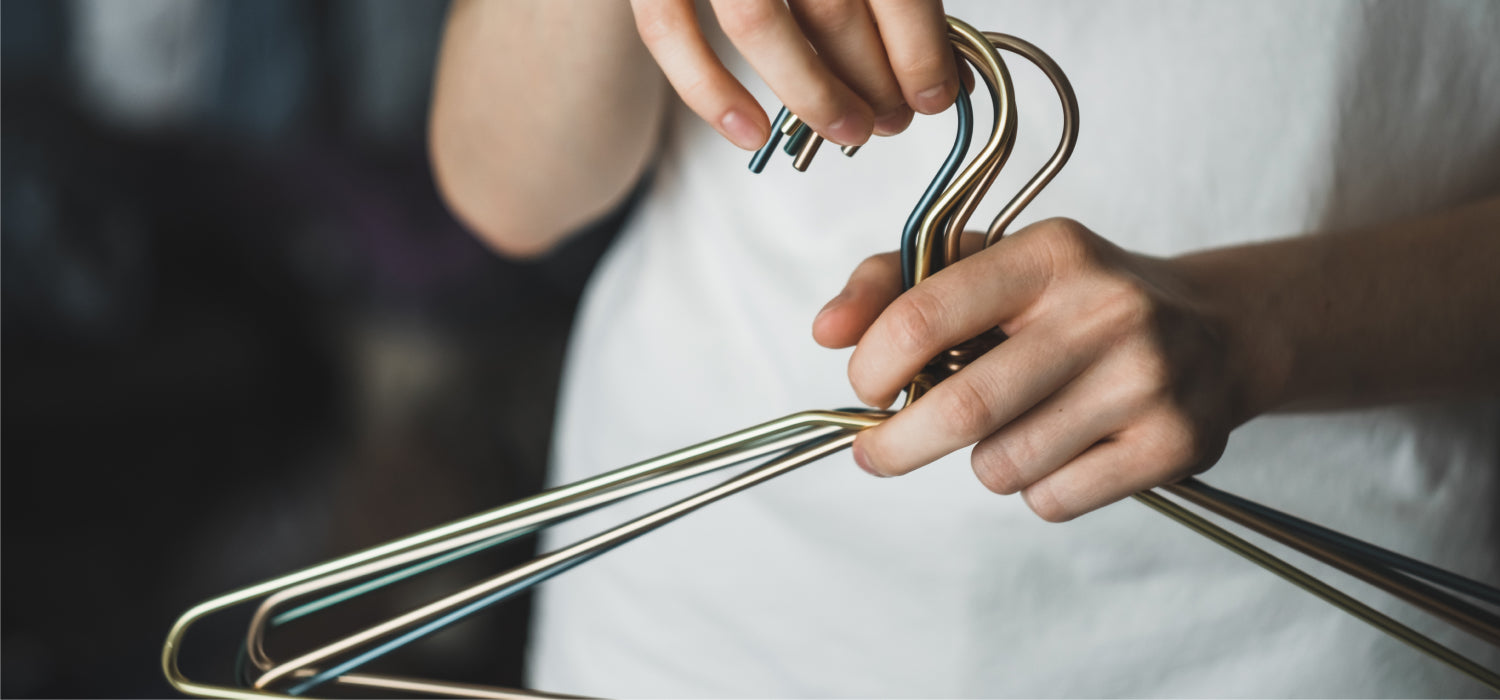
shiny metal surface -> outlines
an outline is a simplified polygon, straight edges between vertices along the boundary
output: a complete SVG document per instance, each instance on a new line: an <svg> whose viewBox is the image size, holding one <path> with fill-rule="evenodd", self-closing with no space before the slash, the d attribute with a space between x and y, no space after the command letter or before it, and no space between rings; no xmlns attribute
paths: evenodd
<svg viewBox="0 0 1500 700"><path fill-rule="evenodd" d="M172 627L162 651L162 669L171 683L185 694L227 698L294 697L325 683L419 694L485 698L565 698L541 692L356 673L362 664L709 504L848 447L859 431L878 424L891 413L867 411L805 411L739 431L213 598L189 609ZM951 17L949 36L958 54L973 68L990 99L995 119L984 145L952 179L968 148L968 95L960 96L960 137L946 166L914 215L913 241L902 246L912 285L961 258L963 229L1008 159L1018 130L1014 92L1001 49L1024 57L1049 77L1064 108L1060 142L1052 156L989 224L983 244L993 245L1067 162L1078 136L1078 101L1063 71L1042 50L1011 35L981 32ZM265 632L273 625L326 609L439 563L624 499L716 470L756 461L761 463L728 480L652 512L286 660L273 660L265 650ZM1159 490L1263 535L1369 582L1487 642L1500 645L1500 623L1494 613L1438 588L1500 601L1495 589L1403 558L1189 479ZM1500 676L1255 546L1161 494L1149 490L1134 499L1389 634L1500 691ZM208 614L257 601L245 642L248 657L259 673L250 689L199 682L182 675L177 659L189 629ZM784 107L773 123L772 137L750 162L754 172L764 167L784 135L795 169L806 170L823 140ZM914 379L907 391L907 404L1005 338L996 329L940 355ZM841 149L850 157L859 149Z"/></svg>
<svg viewBox="0 0 1500 700"><path fill-rule="evenodd" d="M365 674L345 674L336 679L336 685L360 688L371 688L427 697L431 696L481 698L492 700L508 700L541 699L567 700L582 697L576 696L462 683L458 683Z"/></svg>
<svg viewBox="0 0 1500 700"><path fill-rule="evenodd" d="M1312 576L1187 510L1153 491L1134 494L1133 498L1228 549L1384 632L1500 692L1500 673L1486 668L1443 645L1357 600L1340 590ZM1172 491L1170 486L1162 489Z"/></svg>
<svg viewBox="0 0 1500 700"><path fill-rule="evenodd" d="M814 133L802 146L798 151L793 162L794 169L805 172L824 140L824 138Z"/></svg>
<svg viewBox="0 0 1500 700"><path fill-rule="evenodd" d="M265 672L277 664L264 651L264 632L279 607L294 599L486 540L511 533L530 532L550 524L635 495L726 467L778 453L833 434L845 428L826 426L793 432L789 436L763 440L757 443L745 442L744 446L731 452L696 459L688 457L678 460L670 470L653 470L631 481L618 481L612 486L590 489L556 499L548 505L518 512L492 525L454 535L439 541L314 578L282 589L264 599L252 618L247 638L247 654L254 665Z"/></svg>
<svg viewBox="0 0 1500 700"><path fill-rule="evenodd" d="M1464 600L1382 566L1372 564L1334 549L1251 512L1229 506L1198 487L1196 480L1191 479L1161 488L1167 493L1252 530L1380 588L1490 644L1500 646L1500 617Z"/></svg>
<svg viewBox="0 0 1500 700"><path fill-rule="evenodd" d="M780 132L784 135L789 136L803 125L802 120L793 113L779 128Z"/></svg>

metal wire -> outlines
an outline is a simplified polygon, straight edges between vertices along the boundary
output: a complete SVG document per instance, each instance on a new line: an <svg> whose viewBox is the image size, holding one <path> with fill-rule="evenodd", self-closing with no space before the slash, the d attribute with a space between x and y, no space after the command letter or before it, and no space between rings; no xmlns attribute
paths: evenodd
<svg viewBox="0 0 1500 700"><path fill-rule="evenodd" d="M921 196L903 228L900 241L900 256L903 279L903 288L910 289L915 282L915 263L918 232L927 213L941 194L949 185L967 153L972 139L973 127L973 113L971 101L967 93L961 91L955 103L957 118L957 135L953 147L934 178Z"/></svg>
<svg viewBox="0 0 1500 700"><path fill-rule="evenodd" d="M346 638L347 646L328 645L308 654L289 664L276 664L265 653L262 646L263 620L278 603L298 594L337 585L361 572L353 571L306 583L268 598L261 606L252 622L248 645L252 660L267 674L258 683L261 687L279 677L272 674L273 668L304 666L330 657L391 633L400 627L415 625L424 620L442 620L423 625L418 632L402 636L396 643L382 645L379 651L361 655L358 661L338 668L349 670L420 637L440 629L511 595L602 553L624 541L618 540L609 545L595 544L584 554L569 558L557 553L551 554L424 608L402 623L376 628ZM544 515L554 521L700 474L726 465L709 463L625 485L594 497L592 501L576 500L560 505ZM821 428L799 433L754 452L730 455L736 463L767 454L779 454L790 446L796 447L780 460L802 455L849 428ZM318 675L312 684L328 679L327 675ZM473 600L483 597L483 602L470 605ZM536 575L528 577L527 571L533 570ZM506 587L522 579L521 583Z"/></svg>
<svg viewBox="0 0 1500 700"><path fill-rule="evenodd" d="M757 174L761 173L774 152L775 148L783 136L782 128L792 116L787 107L783 106L772 124L773 127L769 139L753 156L749 167L752 172Z"/></svg>
<svg viewBox="0 0 1500 700"><path fill-rule="evenodd" d="M1078 133L1078 105L1070 83L1054 61L1034 45L1007 34L979 33L962 22L950 19L950 36L958 53L974 68L990 92L996 117L989 141L971 163L935 198L927 191L912 218L921 222L904 228L901 252L904 288L909 288L961 256L960 236L965 223L1008 159L1016 136L1015 110L1010 77L996 50L1002 48L1025 57L1050 78L1063 104L1063 137L1052 157L995 217L985 235L985 246L993 245L1069 159ZM1328 538L1332 532L1235 497L1202 487L1196 481L1163 489L1372 584L1489 643L1500 646L1500 622L1495 615L1395 572L1392 565L1489 599L1489 587L1388 552L1345 536ZM1378 612L1153 493L1147 492L1135 496L1142 502L1408 644L1500 691L1500 677L1448 648ZM996 330L939 356L913 380L906 393L906 405L1004 338ZM967 138L960 104L960 143Z"/></svg>
<svg viewBox="0 0 1500 700"><path fill-rule="evenodd" d="M1350 596L1181 507L1152 491L1145 491L1132 496L1138 501L1311 593L1386 633L1500 692L1500 674L1488 669L1364 604Z"/></svg>
<svg viewBox="0 0 1500 700"><path fill-rule="evenodd" d="M172 626L162 652L162 671L177 690L197 696L240 698L288 696L266 689L271 681L263 674L252 689L197 682L183 675L176 660L190 628L207 615L257 599L284 600L294 596L285 592L307 593L395 567L490 538L562 519L651 489L747 460L792 450L767 466L782 465L771 477L823 454L820 441L852 439L853 432L879 423L888 413L861 411L808 411L791 415L573 484L562 486L507 505L214 598L191 608ZM487 582L483 593L494 594L512 583L533 584L625 541L588 540L597 551L570 549L567 555L550 555ZM421 614L401 616L400 624L381 626L379 631L403 631L451 612L479 597L470 589L423 608ZM303 666L375 642L379 633L344 639L298 657L300 664L283 664L270 671L284 677L292 666ZM739 478L698 495L692 503L678 502L669 513L657 513L657 526L728 494L718 491L733 483L746 488L754 482ZM274 605L262 605L255 618L260 624L252 625L247 647L257 666L270 660L258 649L264 623L271 618ZM625 532L628 527L642 528L637 520L603 534L617 538L638 536ZM750 473L766 475L765 467ZM705 494L721 493L704 501Z"/></svg>
<svg viewBox="0 0 1500 700"><path fill-rule="evenodd" d="M1309 535L1284 521L1265 517L1260 510L1229 506L1223 501L1186 483L1161 487L1166 492L1248 528L1394 594L1427 612L1492 645L1500 646L1500 616L1461 600L1359 554L1330 544L1327 540Z"/></svg>
<svg viewBox="0 0 1500 700"><path fill-rule="evenodd" d="M286 587L265 598L254 614L247 637L249 657L262 671L271 669L275 664L264 651L263 638L268 619L273 619L277 607L295 598L335 587L388 569L470 547L471 543L486 542L498 537L511 537L549 525L642 493L726 467L791 450L813 440L821 439L841 429L834 425L808 428L800 428L746 441L736 450L690 461L682 461L667 469L659 470L559 499L544 508L517 514L487 527L459 534L374 561L350 567Z"/></svg>
<svg viewBox="0 0 1500 700"><path fill-rule="evenodd" d="M345 672L533 585L602 554L626 542L717 500L848 447L853 442L857 429L844 431L670 505L560 550L543 556L490 579L286 662L267 672L256 681L256 688L264 688L297 669L311 666L393 634L400 635L308 679L289 691L294 695Z"/></svg>
<svg viewBox="0 0 1500 700"><path fill-rule="evenodd" d="M1492 605L1500 606L1500 590L1485 584L1391 551L1215 488L1195 479L1189 479L1176 486L1184 492L1184 498L1193 493L1201 494L1201 500L1234 505L1241 511L1253 513L1265 520L1279 524L1351 556L1420 578Z"/></svg>
<svg viewBox="0 0 1500 700"><path fill-rule="evenodd" d="M162 668L169 681L183 693L226 698L295 697L324 683L435 695L494 698L566 698L541 692L355 673L362 665L709 504L849 446L859 431L882 422L890 413L848 410L802 412L733 433L211 599L191 608L173 625L162 651ZM963 228L1011 155L1018 129L1013 86L999 48L1025 57L1052 81L1063 107L1063 131L1055 153L997 215L985 233L985 245L993 244L1067 162L1078 134L1078 102L1064 73L1044 52L1015 36L982 32L949 17L949 37L958 55L973 67L991 100L994 123L986 143L961 170L972 141L973 113L969 95L961 90L956 102L958 129L953 147L900 234L903 282L908 288L960 258ZM763 463L696 494L285 661L273 660L263 647L266 631L561 521L655 489L724 468L759 460ZM1488 642L1500 644L1500 621L1491 613L1427 585L1424 581L1494 604L1500 597L1495 589L1301 520L1190 479L1161 490L1370 582ZM1136 500L1408 644L1500 691L1500 676L1262 550L1161 495L1149 491L1135 495ZM260 672L249 689L190 681L176 662L189 629L207 615L258 600L239 660L248 659ZM770 139L751 157L750 170L761 172L782 140L796 170L808 168L823 139L784 106L774 120ZM942 354L907 387L908 403L1004 338L995 331Z"/></svg>

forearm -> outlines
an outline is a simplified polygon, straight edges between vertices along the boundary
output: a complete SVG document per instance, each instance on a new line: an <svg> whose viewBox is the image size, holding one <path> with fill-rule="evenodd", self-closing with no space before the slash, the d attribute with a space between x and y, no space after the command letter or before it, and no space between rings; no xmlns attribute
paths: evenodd
<svg viewBox="0 0 1500 700"><path fill-rule="evenodd" d="M528 256L545 252L569 232L600 215L619 202L645 169L656 143L665 106L665 81L637 37L629 6L622 2L587 3L509 0L486 2L458 0L450 10L433 97L429 137L435 177L452 210L483 239L507 255Z"/></svg>
<svg viewBox="0 0 1500 700"><path fill-rule="evenodd" d="M1450 211L1356 231L1316 235L1194 254L1173 261L1210 307L1225 317L1234 361L1245 379L1243 419L1270 410L1341 408L1430 397L1500 393L1500 201L1498 197Z"/></svg>

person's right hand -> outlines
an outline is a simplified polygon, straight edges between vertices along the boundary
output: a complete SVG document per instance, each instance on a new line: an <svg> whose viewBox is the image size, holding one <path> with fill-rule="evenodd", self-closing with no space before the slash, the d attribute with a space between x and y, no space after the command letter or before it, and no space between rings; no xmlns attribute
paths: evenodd
<svg viewBox="0 0 1500 700"><path fill-rule="evenodd" d="M841 145L861 145L873 134L890 135L905 130L915 111L933 115L952 105L960 85L954 54L947 38L945 15L940 0L712 0L712 7L725 34L788 109L823 137ZM631 0L637 28L644 43L686 105L737 146L751 151L760 147L769 137L769 117L743 85L725 68L703 35L692 0Z"/></svg>

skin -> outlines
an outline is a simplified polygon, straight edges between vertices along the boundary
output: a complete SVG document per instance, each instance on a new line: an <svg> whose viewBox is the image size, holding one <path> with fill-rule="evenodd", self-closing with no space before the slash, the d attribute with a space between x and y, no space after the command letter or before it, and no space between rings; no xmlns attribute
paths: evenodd
<svg viewBox="0 0 1500 700"><path fill-rule="evenodd" d="M1034 224L958 262L902 295L895 253L867 259L813 323L814 339L831 348L855 346L848 372L855 393L870 406L887 407L926 361L951 346L998 326L1009 338L853 444L856 462L875 476L903 475L970 444L978 480L998 494L1019 493L1044 520L1064 521L1143 490L1207 469L1221 454L1230 429L1268 411L1347 408L1417 398L1500 394L1500 197L1453 210L1360 231L1325 233L1163 259L1122 250L1077 222L1059 219ZM635 0L632 4L457 0L450 11L433 99L430 139L437 184L458 216L495 250L515 258L543 255L573 230L617 205L649 165L661 129L670 87L698 115L741 149L756 149L769 134L769 116L712 52L690 0ZM827 139L847 146L905 129L914 114L946 110L963 81L945 37L940 3L911 0L713 0L711 7L726 35L782 101Z"/></svg>
<svg viewBox="0 0 1500 700"><path fill-rule="evenodd" d="M656 138L665 122L668 88L730 141L745 150L756 150L769 136L770 118L745 87L726 70L705 39L692 0L585 3L549 0L455 1L449 11L432 102L429 143L437 183L450 208L482 240L503 255L525 259L545 254L572 232L617 206L641 177L656 149ZM905 130L915 111L931 115L951 107L960 85L940 3L920 0L715 0L711 6L726 35L784 103L827 139L843 145L864 144L872 134L890 135Z"/></svg>
<svg viewBox="0 0 1500 700"><path fill-rule="evenodd" d="M457 217L498 253L526 259L547 253L570 232L610 211L623 200L650 162L665 115L669 88L634 32L629 7L617 2L558 2L546 0L456 1L450 6L434 88L429 126L429 147L438 188Z"/></svg>
<svg viewBox="0 0 1500 700"><path fill-rule="evenodd" d="M860 399L877 408L889 405L926 361L949 347L998 325L1009 338L884 423L861 434L854 445L856 463L875 476L899 476L970 444L972 465L981 483L998 494L1018 494L1046 521L1063 522L1137 492L1205 470L1220 456L1230 430L1257 415L1276 410L1347 408L1423 398L1500 394L1500 200L1492 198L1450 212L1343 234L1321 234L1162 259L1135 254L1115 246L1075 221L1060 219L1036 223L934 275L903 295L895 253L870 258L855 270L846 289L815 318L814 338L827 347L857 346L848 365L850 381Z"/></svg>
<svg viewBox="0 0 1500 700"><path fill-rule="evenodd" d="M780 0L714 0L711 5L726 36L786 106L819 134L840 145L861 145L873 134L897 134L909 124L914 110L933 115L951 106L960 86L955 61L947 42L945 17L940 3L899 0L784 2ZM769 117L752 96L722 65L702 34L692 0L632 0L640 36L686 105L733 143L746 150L756 150L769 137Z"/></svg>

